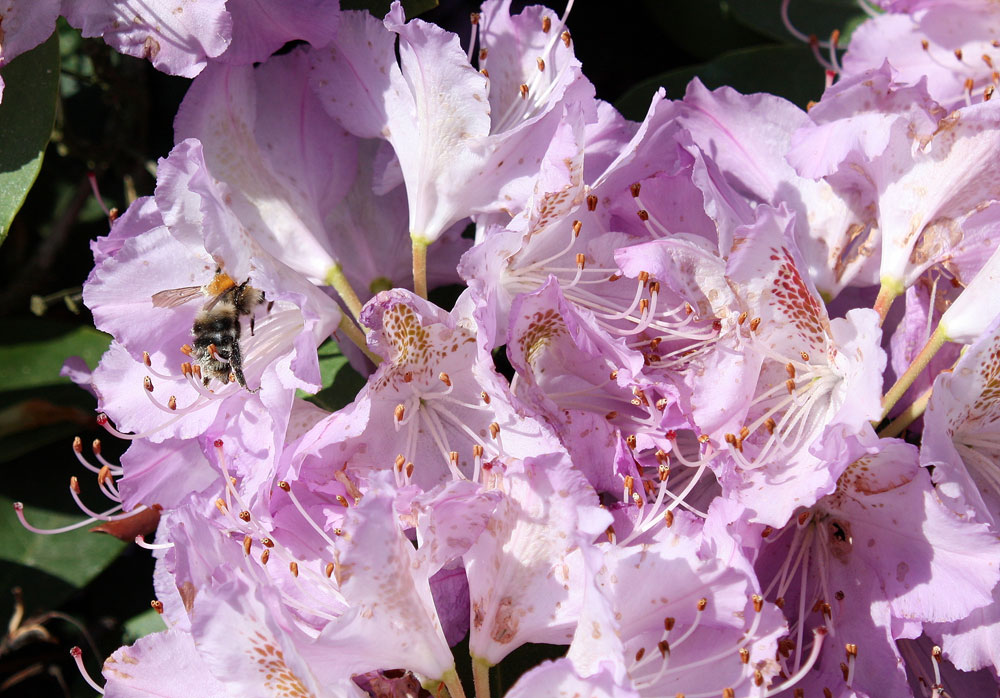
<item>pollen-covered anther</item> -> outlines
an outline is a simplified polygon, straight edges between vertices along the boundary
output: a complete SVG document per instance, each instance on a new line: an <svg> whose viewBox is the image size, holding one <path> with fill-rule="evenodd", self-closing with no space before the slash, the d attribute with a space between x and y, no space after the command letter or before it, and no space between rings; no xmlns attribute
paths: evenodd
<svg viewBox="0 0 1000 698"><path fill-rule="evenodd" d="M722 698L735 698L735 693L734 689L730 687L723 688Z"/></svg>
<svg viewBox="0 0 1000 698"><path fill-rule="evenodd" d="M644 315L648 312L649 308L649 299L644 298L639 301L639 306L640 315Z"/></svg>
<svg viewBox="0 0 1000 698"><path fill-rule="evenodd" d="M617 369L611 371L609 375L609 379L613 381L617 381L618 373Z"/></svg>
<svg viewBox="0 0 1000 698"><path fill-rule="evenodd" d="M78 436L74 438L72 448L78 454L82 454L83 449L82 444L82 439Z"/></svg>
<svg viewBox="0 0 1000 698"><path fill-rule="evenodd" d="M754 670L754 677L753 681L755 686L758 687L762 686L764 682L764 678L762 672L759 670Z"/></svg>
<svg viewBox="0 0 1000 698"><path fill-rule="evenodd" d="M757 594L753 594L751 598L755 612L761 612L763 608L763 597Z"/></svg>
<svg viewBox="0 0 1000 698"><path fill-rule="evenodd" d="M749 314L745 311L741 312L737 319L738 324L741 325L745 322Z"/></svg>
<svg viewBox="0 0 1000 698"><path fill-rule="evenodd" d="M582 222L579 220L574 220L572 224L572 229L574 237L575 238L579 236L582 229Z"/></svg>
<svg viewBox="0 0 1000 698"><path fill-rule="evenodd" d="M401 403L396 405L393 412L394 422L398 423L402 421L405 415L405 405Z"/></svg>
<svg viewBox="0 0 1000 698"><path fill-rule="evenodd" d="M563 43L568 49L571 42L571 34L567 31L562 31L561 38Z"/></svg>
<svg viewBox="0 0 1000 698"><path fill-rule="evenodd" d="M186 378L192 376L193 374L192 364L189 362L182 362L180 366L182 376Z"/></svg>
<svg viewBox="0 0 1000 698"><path fill-rule="evenodd" d="M605 532L606 537L609 543L614 544L616 540L615 530L614 532L613 526L608 526Z"/></svg>
<svg viewBox="0 0 1000 698"><path fill-rule="evenodd" d="M289 561L289 570L293 577L298 577L298 564L294 561Z"/></svg>
<svg viewBox="0 0 1000 698"><path fill-rule="evenodd" d="M342 495L336 495L335 499L340 505L346 508L349 506L348 499Z"/></svg>
<svg viewBox="0 0 1000 698"><path fill-rule="evenodd" d="M537 56L536 60L536 64L540 72L544 72L545 68L545 62L543 58Z"/></svg>
<svg viewBox="0 0 1000 698"><path fill-rule="evenodd" d="M103 485L110 480L112 485L114 484L114 480L111 474L111 470L109 466L105 465L99 471L97 476L98 484Z"/></svg>
<svg viewBox="0 0 1000 698"><path fill-rule="evenodd" d="M551 29L551 19L548 15L542 18L542 29L543 33L548 33Z"/></svg>
<svg viewBox="0 0 1000 698"><path fill-rule="evenodd" d="M482 61L486 59L488 55L488 49L486 48L482 48L479 52L479 60Z"/></svg>
<svg viewBox="0 0 1000 698"><path fill-rule="evenodd" d="M993 85L987 85L984 89L982 98L984 102L989 101L992 97L994 93L995 89Z"/></svg>
<svg viewBox="0 0 1000 698"><path fill-rule="evenodd" d="M769 434L773 434L776 428L776 423L774 419L769 417L765 420L764 425L767 430Z"/></svg>
<svg viewBox="0 0 1000 698"><path fill-rule="evenodd" d="M247 510L242 510L239 514L240 519L245 522L249 522L251 519L251 513Z"/></svg>
<svg viewBox="0 0 1000 698"><path fill-rule="evenodd" d="M629 498L635 492L634 485L634 476L625 476L624 481L624 487L626 494Z"/></svg>
<svg viewBox="0 0 1000 698"><path fill-rule="evenodd" d="M260 560L263 565L266 565L268 562L270 554L268 549L266 549L261 552Z"/></svg>
<svg viewBox="0 0 1000 698"><path fill-rule="evenodd" d="M737 439L734 433L727 433L723 436L726 443L734 447L736 446Z"/></svg>
<svg viewBox="0 0 1000 698"><path fill-rule="evenodd" d="M500 425L496 422L491 422L489 426L489 430L491 437L495 440L498 436L500 432Z"/></svg>
<svg viewBox="0 0 1000 698"><path fill-rule="evenodd" d="M762 320L758 317L751 319L750 325L750 329L752 332L756 332Z"/></svg>
<svg viewBox="0 0 1000 698"><path fill-rule="evenodd" d="M744 647L739 649L739 654L741 663L745 665L749 663L750 657L750 651Z"/></svg>
<svg viewBox="0 0 1000 698"><path fill-rule="evenodd" d="M414 470L414 466L413 462L407 462L405 469L405 476L408 478L412 477Z"/></svg>
<svg viewBox="0 0 1000 698"><path fill-rule="evenodd" d="M631 434L626 437L625 441L629 448L634 450L637 446L637 439L635 434Z"/></svg>
<svg viewBox="0 0 1000 698"><path fill-rule="evenodd" d="M395 459L394 463L394 467L397 472L402 472L403 467L405 464L405 459L402 454L398 454Z"/></svg>
<svg viewBox="0 0 1000 698"><path fill-rule="evenodd" d="M962 61L963 59L963 52L961 48L958 48L954 50L954 54L957 60Z"/></svg>
<svg viewBox="0 0 1000 698"><path fill-rule="evenodd" d="M796 385L794 379L789 379L785 381L786 390L789 394L793 394L795 390Z"/></svg>
<svg viewBox="0 0 1000 698"><path fill-rule="evenodd" d="M577 253L575 258L576 260L576 265L578 269L583 270L585 267L586 258L584 253Z"/></svg>
<svg viewBox="0 0 1000 698"><path fill-rule="evenodd" d="M202 380L202 372L200 364L192 364L192 373L195 379L199 381Z"/></svg>
<svg viewBox="0 0 1000 698"><path fill-rule="evenodd" d="M697 603L697 609L699 612L704 611L707 606L708 600L703 597Z"/></svg>
<svg viewBox="0 0 1000 698"><path fill-rule="evenodd" d="M70 489L77 494L81 492L79 485L77 476L71 476L70 481Z"/></svg>
<svg viewBox="0 0 1000 698"><path fill-rule="evenodd" d="M271 548L274 546L274 542L269 537L265 537L261 539L261 544L266 548Z"/></svg>
<svg viewBox="0 0 1000 698"><path fill-rule="evenodd" d="M162 615L164 611L164 607L162 602L158 599L154 599L150 601L150 605L157 613Z"/></svg>
<svg viewBox="0 0 1000 698"><path fill-rule="evenodd" d="M522 83L519 87L519 92L522 99L526 99L528 95L529 91L528 84Z"/></svg>
<svg viewBox="0 0 1000 698"><path fill-rule="evenodd" d="M702 434L697 437L697 439L701 445L709 442L711 437L707 434Z"/></svg>
<svg viewBox="0 0 1000 698"><path fill-rule="evenodd" d="M491 401L489 394L484 391L480 392L480 397L483 402L488 405Z"/></svg>
<svg viewBox="0 0 1000 698"><path fill-rule="evenodd" d="M446 385L446 386L451 387L452 383L449 375L445 372L440 372L438 377L440 381Z"/></svg>
<svg viewBox="0 0 1000 698"><path fill-rule="evenodd" d="M796 376L796 371L795 367L793 363L790 362L785 365L786 373L788 374L789 378L794 379Z"/></svg>
<svg viewBox="0 0 1000 698"><path fill-rule="evenodd" d="M489 74L487 69L484 68L479 71L485 78L489 79Z"/></svg>
<svg viewBox="0 0 1000 698"><path fill-rule="evenodd" d="M143 362L145 366L150 367L151 367L151 361L149 353L147 351L143 351Z"/></svg>
<svg viewBox="0 0 1000 698"><path fill-rule="evenodd" d="M453 465L457 467L459 460L459 453L456 451L449 451L449 460Z"/></svg>
<svg viewBox="0 0 1000 698"><path fill-rule="evenodd" d="M668 480L670 473L670 467L665 464L660 464L658 467L658 480L661 484Z"/></svg>
<svg viewBox="0 0 1000 698"><path fill-rule="evenodd" d="M921 42L922 49L925 51L929 50L929 41L926 39L922 39Z"/></svg>
<svg viewBox="0 0 1000 698"><path fill-rule="evenodd" d="M225 514L228 511L225 501L218 497L215 501L215 506L221 513Z"/></svg>
<svg viewBox="0 0 1000 698"><path fill-rule="evenodd" d="M966 78L964 82L964 87L967 92L971 94L974 87L974 80L971 78Z"/></svg>
<svg viewBox="0 0 1000 698"><path fill-rule="evenodd" d="M193 349L190 344L185 344L180 347L180 352L188 356L193 356Z"/></svg>
<svg viewBox="0 0 1000 698"><path fill-rule="evenodd" d="M655 406L658 411L662 412L666 409L668 402L666 398L661 398L656 401Z"/></svg>
<svg viewBox="0 0 1000 698"><path fill-rule="evenodd" d="M245 555L249 555L251 550L252 544L252 536L246 535L243 540L242 544L243 550Z"/></svg>
<svg viewBox="0 0 1000 698"><path fill-rule="evenodd" d="M147 391L151 393L154 389L152 381L149 376L145 376L143 383L144 387Z"/></svg>
<svg viewBox="0 0 1000 698"><path fill-rule="evenodd" d="M177 410L177 403L176 396L171 395L168 400L167 403L168 408L172 410Z"/></svg>
<svg viewBox="0 0 1000 698"><path fill-rule="evenodd" d="M743 426L740 428L739 437L740 441L744 440L748 437L750 433L748 427Z"/></svg>
<svg viewBox="0 0 1000 698"><path fill-rule="evenodd" d="M587 206L588 210L592 212L596 210L598 202L598 197L593 194L589 194L586 198Z"/></svg>
<svg viewBox="0 0 1000 698"><path fill-rule="evenodd" d="M664 522L666 527L671 528L674 521L674 516L673 511L668 509L664 514Z"/></svg>
<svg viewBox="0 0 1000 698"><path fill-rule="evenodd" d="M324 568L324 572L327 577L328 578L332 577L335 567L334 563L328 562Z"/></svg>
<svg viewBox="0 0 1000 698"><path fill-rule="evenodd" d="M282 480L277 483L277 486L281 489L286 492L290 492L290 486L288 482L283 480Z"/></svg>

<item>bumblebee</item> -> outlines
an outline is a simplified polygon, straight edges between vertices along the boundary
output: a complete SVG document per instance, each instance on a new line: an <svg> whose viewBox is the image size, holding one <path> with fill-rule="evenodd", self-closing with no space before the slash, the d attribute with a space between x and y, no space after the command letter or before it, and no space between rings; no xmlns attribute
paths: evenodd
<svg viewBox="0 0 1000 698"><path fill-rule="evenodd" d="M253 337L256 307L266 302L264 292L249 285L249 279L238 285L227 273L218 268L213 279L206 285L165 290L152 295L153 306L167 308L179 306L201 296L209 296L208 300L196 316L192 327L193 345L191 354L201 368L204 385L208 386L212 377L227 385L233 379L242 387L249 390L243 371L243 357L240 343L242 316L249 316L250 333Z"/></svg>

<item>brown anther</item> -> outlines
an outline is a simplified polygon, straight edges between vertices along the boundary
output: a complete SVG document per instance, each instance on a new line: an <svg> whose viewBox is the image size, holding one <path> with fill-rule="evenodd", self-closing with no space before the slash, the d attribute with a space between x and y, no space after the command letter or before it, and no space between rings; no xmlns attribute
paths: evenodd
<svg viewBox="0 0 1000 698"><path fill-rule="evenodd" d="M479 24L480 18L480 13L476 12L472 12L470 15L470 24L474 26Z"/></svg>
<svg viewBox="0 0 1000 698"><path fill-rule="evenodd" d="M765 539L769 537L774 531L773 527L766 525L761 533L761 538Z"/></svg>
<svg viewBox="0 0 1000 698"><path fill-rule="evenodd" d="M605 415L605 419L610 421L611 420L615 419L618 415L617 411L612 410Z"/></svg>
<svg viewBox="0 0 1000 698"><path fill-rule="evenodd" d="M800 688L795 688L793 691L793 698L804 698L805 694L804 693L804 689L799 687Z"/></svg>
<svg viewBox="0 0 1000 698"><path fill-rule="evenodd" d="M796 385L794 379L789 379L785 381L785 386L789 394L793 394L795 390Z"/></svg>
<svg viewBox="0 0 1000 698"><path fill-rule="evenodd" d="M669 479L670 471L670 467L664 464L658 465L658 481L661 483L665 482Z"/></svg>
<svg viewBox="0 0 1000 698"><path fill-rule="evenodd" d="M172 410L177 410L177 401L175 396L171 395L168 399L167 404L168 408Z"/></svg>
<svg viewBox="0 0 1000 698"><path fill-rule="evenodd" d="M592 212L595 211L598 203L598 197L593 194L589 194L586 199L587 205L588 210Z"/></svg>
<svg viewBox="0 0 1000 698"><path fill-rule="evenodd" d="M752 319L750 323L750 330L755 333L760 324L761 320L758 316L757 318Z"/></svg>
<svg viewBox="0 0 1000 698"><path fill-rule="evenodd" d="M974 87L974 82L972 78L967 78L964 82L964 87L966 92L971 93Z"/></svg>
<svg viewBox="0 0 1000 698"><path fill-rule="evenodd" d="M613 273L608 279L609 282L613 282L618 280L622 278L622 274L617 273Z"/></svg>
<svg viewBox="0 0 1000 698"><path fill-rule="evenodd" d="M741 663L745 665L749 663L750 655L750 651L744 647L739 649L739 654Z"/></svg>
<svg viewBox="0 0 1000 698"><path fill-rule="evenodd" d="M995 48L1000 48L1000 39L995 39L991 41L991 45Z"/></svg>
<svg viewBox="0 0 1000 698"><path fill-rule="evenodd" d="M220 512L225 513L227 509L226 503L221 498L217 498L215 502L215 506Z"/></svg>
<svg viewBox="0 0 1000 698"><path fill-rule="evenodd" d="M270 554L268 549L266 549L261 552L260 560L263 565L266 565L269 559Z"/></svg>
<svg viewBox="0 0 1000 698"><path fill-rule="evenodd" d="M665 640L662 640L657 643L657 647L661 655L661 657L666 658L670 651L669 643Z"/></svg>
<svg viewBox="0 0 1000 698"><path fill-rule="evenodd" d="M405 383L411 383L413 379L413 375L412 371L408 371L403 374L403 379Z"/></svg>
<svg viewBox="0 0 1000 698"><path fill-rule="evenodd" d="M527 84L522 83L519 87L519 92L522 99L526 99L528 95L529 90Z"/></svg>
<svg viewBox="0 0 1000 698"><path fill-rule="evenodd" d="M569 48L571 40L570 32L566 31L562 31L561 37L563 44L568 48Z"/></svg>
<svg viewBox="0 0 1000 698"><path fill-rule="evenodd" d="M481 458L484 454L484 449L482 445L478 444L473 444L473 458Z"/></svg>
<svg viewBox="0 0 1000 698"><path fill-rule="evenodd" d="M702 434L697 437L698 442L702 444L709 443L710 439L709 435L706 434Z"/></svg>
<svg viewBox="0 0 1000 698"><path fill-rule="evenodd" d="M993 85L988 85L984 88L983 95L983 102L990 101L994 93L995 89Z"/></svg>
<svg viewBox="0 0 1000 698"><path fill-rule="evenodd" d="M674 627L677 620L673 617L664 617L664 630L669 633Z"/></svg>
<svg viewBox="0 0 1000 698"><path fill-rule="evenodd" d="M801 350L800 355L800 356L804 362L808 362L810 357L809 358L809 354Z"/></svg>
<svg viewBox="0 0 1000 698"><path fill-rule="evenodd" d="M342 495L336 495L335 500L342 506L346 508L350 505L348 501L347 498Z"/></svg>
<svg viewBox="0 0 1000 698"><path fill-rule="evenodd" d="M488 54L488 49L484 48L481 48L479 52L479 60L482 61L486 59Z"/></svg>
<svg viewBox="0 0 1000 698"><path fill-rule="evenodd" d="M823 616L829 619L832 617L832 610L830 604L824 601L822 605L821 609Z"/></svg>
<svg viewBox="0 0 1000 698"><path fill-rule="evenodd" d="M629 187L631 194L634 198L638 198L641 188L641 182L633 182Z"/></svg>
<svg viewBox="0 0 1000 698"><path fill-rule="evenodd" d="M637 439L635 434L631 434L625 437L625 441L629 448L634 450L637 446Z"/></svg>
<svg viewBox="0 0 1000 698"><path fill-rule="evenodd" d="M288 482L283 480L277 483L277 486L281 489L286 492L290 492L290 486Z"/></svg>
<svg viewBox="0 0 1000 698"><path fill-rule="evenodd" d="M630 497L634 492L634 476L624 476L624 487Z"/></svg>
<svg viewBox="0 0 1000 698"><path fill-rule="evenodd" d="M649 300L644 298L639 300L639 305L640 315L644 315L648 311L649 307Z"/></svg>
<svg viewBox="0 0 1000 698"><path fill-rule="evenodd" d="M228 382L233 383L237 382L237 378L235 372L230 372L228 378Z"/></svg>
<svg viewBox="0 0 1000 698"><path fill-rule="evenodd" d="M659 293L660 289L660 282L654 281L649 284L649 290L650 294L654 294ZM657 340L662 339L658 337Z"/></svg>
<svg viewBox="0 0 1000 698"><path fill-rule="evenodd" d="M483 390L480 394L480 398L486 405L490 404L491 400L489 394L484 391Z"/></svg>
<svg viewBox="0 0 1000 698"><path fill-rule="evenodd" d="M686 315L691 315L694 313L694 309L689 302L685 301L684 306L684 310ZM720 325L720 330L721 328L721 323Z"/></svg>
<svg viewBox="0 0 1000 698"><path fill-rule="evenodd" d="M666 409L668 402L666 398L661 398L656 401L655 405L656 409L662 412Z"/></svg>
<svg viewBox="0 0 1000 698"><path fill-rule="evenodd" d="M487 69L484 68L479 71L485 78L489 79L489 74Z"/></svg>
<svg viewBox="0 0 1000 698"><path fill-rule="evenodd" d="M835 29L831 33L830 38L830 42L835 48L839 42L840 34L840 29Z"/></svg>
<svg viewBox="0 0 1000 698"><path fill-rule="evenodd" d="M954 54L956 58L959 62L963 60L963 52L961 48L958 48L954 50Z"/></svg>
<svg viewBox="0 0 1000 698"><path fill-rule="evenodd" d="M180 347L180 352L188 356L193 356L193 349L190 344L185 344Z"/></svg>
<svg viewBox="0 0 1000 698"><path fill-rule="evenodd" d="M750 433L748 427L742 426L740 430L739 435L740 440L744 440L748 437Z"/></svg>
<svg viewBox="0 0 1000 698"><path fill-rule="evenodd" d="M70 486L71 490L77 494L79 494L81 490L79 484L77 476L71 476L70 482Z"/></svg>
<svg viewBox="0 0 1000 698"><path fill-rule="evenodd" d="M408 478L412 477L414 470L414 466L413 462L407 462L405 469L405 476Z"/></svg>
<svg viewBox="0 0 1000 698"><path fill-rule="evenodd" d="M848 680L850 674L849 671L849 667L847 663L841 662L840 667L842 673L842 677L845 682Z"/></svg>
<svg viewBox="0 0 1000 698"><path fill-rule="evenodd" d="M297 562L291 561L289 564L289 569L293 577L298 577L298 567Z"/></svg>
<svg viewBox="0 0 1000 698"><path fill-rule="evenodd" d="M545 68L545 62L543 58L537 56L536 60L536 64L540 72L544 72Z"/></svg>
<svg viewBox="0 0 1000 698"><path fill-rule="evenodd" d="M664 514L664 522L666 527L671 528L674 521L674 515L672 510L667 510Z"/></svg>
<svg viewBox="0 0 1000 698"><path fill-rule="evenodd" d="M193 377L197 380L202 380L202 372L200 364L192 364L192 373Z"/></svg>
<svg viewBox="0 0 1000 698"><path fill-rule="evenodd" d="M401 472L402 469L405 463L405 459L402 454L398 454L395 459L394 465L396 472Z"/></svg>
<svg viewBox="0 0 1000 698"><path fill-rule="evenodd" d="M804 526L809 520L812 514L808 511L802 511L797 517L797 522L799 526Z"/></svg>
<svg viewBox="0 0 1000 698"><path fill-rule="evenodd" d="M328 562L325 567L325 574L328 578L332 577L335 567L334 563Z"/></svg>
<svg viewBox="0 0 1000 698"><path fill-rule="evenodd" d="M608 542L614 544L615 542L615 533L613 527L614 526L610 526L606 529L605 534L608 540Z"/></svg>
<svg viewBox="0 0 1000 698"><path fill-rule="evenodd" d="M109 467L105 465L106 466L102 466L97 475L98 484L103 485L110 480L113 485L115 481L111 475L111 471Z"/></svg>
<svg viewBox="0 0 1000 698"><path fill-rule="evenodd" d="M183 376L186 377L190 376L193 372L192 365L190 362L183 362L180 366L181 371Z"/></svg>
<svg viewBox="0 0 1000 698"><path fill-rule="evenodd" d="M251 516L250 512L246 510L241 510L238 516L241 520L245 522L249 522L251 520Z"/></svg>
<svg viewBox="0 0 1000 698"><path fill-rule="evenodd" d="M612 370L609 375L610 380L615 381L617 380L618 375L618 371L616 370Z"/></svg>
<svg viewBox="0 0 1000 698"><path fill-rule="evenodd" d="M697 603L697 609L699 612L704 611L707 606L708 601L707 598L701 598Z"/></svg>
<svg viewBox="0 0 1000 698"><path fill-rule="evenodd" d="M146 376L143 381L144 387L148 392L153 392L154 389L152 381L150 377Z"/></svg>
<svg viewBox="0 0 1000 698"><path fill-rule="evenodd" d="M440 381L444 383L446 386L451 387L452 383L449 375L445 372L440 372L438 377Z"/></svg>
<svg viewBox="0 0 1000 698"><path fill-rule="evenodd" d="M852 643L845 643L845 650L847 658L857 657L858 652L856 644Z"/></svg>
<svg viewBox="0 0 1000 698"><path fill-rule="evenodd" d="M922 39L921 42L922 49L926 51L929 49L929 41L926 39Z"/></svg>
<svg viewBox="0 0 1000 698"><path fill-rule="evenodd" d="M993 64L992 59L988 54L984 54L980 57L986 65L991 69L993 68Z"/></svg>
<svg viewBox="0 0 1000 698"><path fill-rule="evenodd" d="M94 439L92 442L92 450L95 455L98 456L101 454L102 449L102 445L100 439ZM75 449L75 443L74 446Z"/></svg>
<svg viewBox="0 0 1000 698"><path fill-rule="evenodd" d="M723 688L722 698L735 698L735 693L734 689L730 687Z"/></svg>
<svg viewBox="0 0 1000 698"><path fill-rule="evenodd" d="M401 422L405 415L405 405L401 403L396 405L393 413L395 422Z"/></svg>
<svg viewBox="0 0 1000 698"><path fill-rule="evenodd" d="M448 456L451 464L457 467L459 460L459 453L456 451L450 451Z"/></svg>
<svg viewBox="0 0 1000 698"><path fill-rule="evenodd" d="M940 663L942 656L942 648L936 645L932 647L931 655L934 660Z"/></svg>
<svg viewBox="0 0 1000 698"><path fill-rule="evenodd" d="M151 361L149 353L145 350L143 353L143 362L147 367L151 367Z"/></svg>
<svg viewBox="0 0 1000 698"><path fill-rule="evenodd" d="M776 423L774 419L768 416L764 423L765 427L770 434L774 433L776 427Z"/></svg>
<svg viewBox="0 0 1000 698"><path fill-rule="evenodd" d="M74 438L72 448L78 454L82 454L83 449L82 444L82 439L78 436Z"/></svg>
<svg viewBox="0 0 1000 698"><path fill-rule="evenodd" d="M754 670L754 677L753 681L755 686L758 687L762 686L764 682L764 678L762 672L759 670Z"/></svg>
<svg viewBox="0 0 1000 698"><path fill-rule="evenodd" d="M740 313L737 320L738 324L741 325L745 322L749 314L745 311Z"/></svg>
<svg viewBox="0 0 1000 698"><path fill-rule="evenodd" d="M794 379L796 376L796 371L795 367L793 363L788 362L785 367L786 373L788 374L789 378Z"/></svg>
<svg viewBox="0 0 1000 698"><path fill-rule="evenodd" d="M638 281L640 281L644 286L648 282L650 278L650 274L646 271L640 271L637 277Z"/></svg>
<svg viewBox="0 0 1000 698"><path fill-rule="evenodd" d="M635 653L634 657L636 662L642 661L641 660L645 654L645 648L641 648Z"/></svg>
<svg viewBox="0 0 1000 698"><path fill-rule="evenodd" d="M500 432L500 427L498 423L492 422L489 426L490 435L494 439L496 439Z"/></svg>
<svg viewBox="0 0 1000 698"><path fill-rule="evenodd" d="M751 598L755 612L761 612L763 607L763 597L757 594L752 594Z"/></svg>
<svg viewBox="0 0 1000 698"><path fill-rule="evenodd" d="M542 29L543 33L548 33L551 28L551 19L548 15L542 18Z"/></svg>
<svg viewBox="0 0 1000 698"><path fill-rule="evenodd" d="M724 438L725 442L730 445L735 447L736 443L736 438L735 434L729 433L725 433Z"/></svg>
<svg viewBox="0 0 1000 698"><path fill-rule="evenodd" d="M650 217L648 211L644 209L637 210L637 215L640 220L644 222L648 221Z"/></svg>
<svg viewBox="0 0 1000 698"><path fill-rule="evenodd" d="M252 545L252 537L248 535L245 535L242 545L243 549L245 555L249 555Z"/></svg>
<svg viewBox="0 0 1000 698"><path fill-rule="evenodd" d="M157 613L162 615L164 611L164 607L162 602L157 599L153 599L150 603L151 606Z"/></svg>
<svg viewBox="0 0 1000 698"><path fill-rule="evenodd" d="M582 271L585 267L586 257L584 253L577 253L575 258L576 260L576 266Z"/></svg>
<svg viewBox="0 0 1000 698"><path fill-rule="evenodd" d="M837 601L844 601L845 596L844 592L842 590L838 590L834 595Z"/></svg>
<svg viewBox="0 0 1000 698"><path fill-rule="evenodd" d="M574 220L572 224L572 229L574 237L575 238L579 236L582 229L582 222L579 220Z"/></svg>

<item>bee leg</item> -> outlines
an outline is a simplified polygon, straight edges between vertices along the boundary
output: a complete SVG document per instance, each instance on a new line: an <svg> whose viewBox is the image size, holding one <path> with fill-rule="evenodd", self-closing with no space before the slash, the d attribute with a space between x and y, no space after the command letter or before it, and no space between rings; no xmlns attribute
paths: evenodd
<svg viewBox="0 0 1000 698"><path fill-rule="evenodd" d="M229 358L230 366L235 377L240 386L249 390L243 371L242 362L242 353L239 341L235 341L232 347Z"/></svg>
<svg viewBox="0 0 1000 698"><path fill-rule="evenodd" d="M252 313L250 314L249 327L251 336L254 336L255 319L255 315Z"/></svg>

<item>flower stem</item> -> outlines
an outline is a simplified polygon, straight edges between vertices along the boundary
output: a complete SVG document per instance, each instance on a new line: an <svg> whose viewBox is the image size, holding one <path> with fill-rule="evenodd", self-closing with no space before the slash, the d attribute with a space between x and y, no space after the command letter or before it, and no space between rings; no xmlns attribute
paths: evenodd
<svg viewBox="0 0 1000 698"><path fill-rule="evenodd" d="M488 660L478 657L472 656L472 663L475 693L475 698L490 698L490 688L489 675L490 665Z"/></svg>
<svg viewBox="0 0 1000 698"><path fill-rule="evenodd" d="M442 676L441 681L445 684L451 698L466 698L463 688L456 671L454 669L450 669Z"/></svg>
<svg viewBox="0 0 1000 698"><path fill-rule="evenodd" d="M900 291L897 284L889 283L883 280L873 308L879 314L879 325L883 323L895 298L899 295Z"/></svg>
<svg viewBox="0 0 1000 698"><path fill-rule="evenodd" d="M921 350L904 373L882 398L882 418L884 418L926 367L937 352L947 340L947 336L943 327L939 325Z"/></svg>
<svg viewBox="0 0 1000 698"><path fill-rule="evenodd" d="M381 361L381 357L373 353L368 347L364 335L358 327L352 322L348 316L342 315L338 330L344 334L349 339L377 366Z"/></svg>
<svg viewBox="0 0 1000 698"><path fill-rule="evenodd" d="M924 413L932 393L932 388L929 388L910 405L895 419L880 431L878 435L882 438L892 438L901 434L904 430Z"/></svg>
<svg viewBox="0 0 1000 698"><path fill-rule="evenodd" d="M334 288L356 321L359 320L362 304L358 296L343 273L342 268L339 264L334 264L327 272L325 280L328 285Z"/></svg>
<svg viewBox="0 0 1000 698"><path fill-rule="evenodd" d="M426 261L428 242L422 238L414 237L412 240L412 258L414 285L414 291L422 298L427 298L428 294L426 271Z"/></svg>

